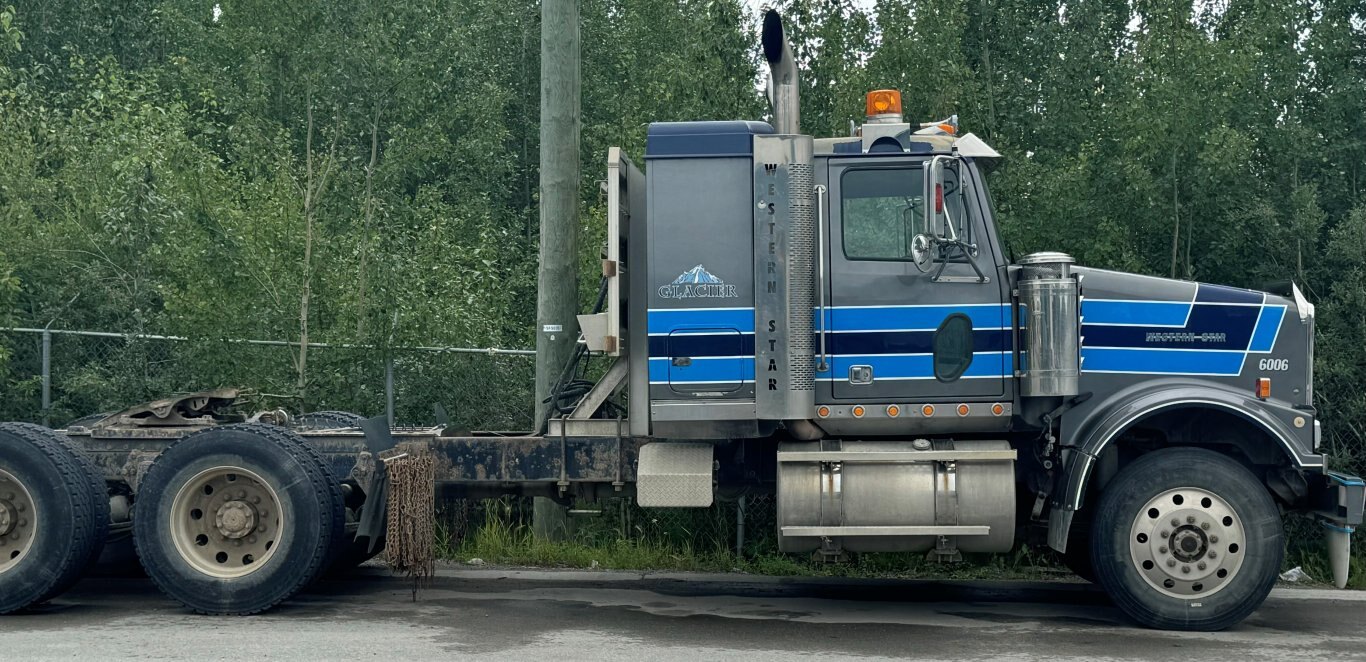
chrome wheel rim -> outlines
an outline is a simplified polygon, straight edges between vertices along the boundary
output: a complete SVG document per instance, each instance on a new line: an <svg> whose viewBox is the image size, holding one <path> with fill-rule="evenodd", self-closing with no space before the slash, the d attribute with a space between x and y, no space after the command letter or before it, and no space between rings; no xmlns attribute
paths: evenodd
<svg viewBox="0 0 1366 662"><path fill-rule="evenodd" d="M12 474L0 468L0 575L18 566L28 554L32 548L39 522L38 514L30 493L24 484Z"/></svg>
<svg viewBox="0 0 1366 662"><path fill-rule="evenodd" d="M286 523L279 499L272 487L256 473L239 467L220 466L204 470L185 483L175 496L170 515L170 529L177 552L193 568L213 578L230 579L249 575L264 566L274 554Z"/></svg>
<svg viewBox="0 0 1366 662"><path fill-rule="evenodd" d="M1246 550L1246 533L1239 516L1229 503L1216 494L1200 488L1185 487L1165 491L1149 500L1137 513L1130 531L1129 544L1132 560L1139 573L1150 586L1162 594L1183 599L1207 597L1226 587L1239 572Z"/></svg>

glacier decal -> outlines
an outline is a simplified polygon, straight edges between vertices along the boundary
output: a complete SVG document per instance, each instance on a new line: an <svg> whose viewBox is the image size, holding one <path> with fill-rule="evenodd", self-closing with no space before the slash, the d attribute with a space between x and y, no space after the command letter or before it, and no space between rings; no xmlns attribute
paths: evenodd
<svg viewBox="0 0 1366 662"><path fill-rule="evenodd" d="M703 265L699 264L679 275L669 284L660 286L657 293L661 298L674 299L717 298L738 298L738 292L735 285L726 284L722 279L708 272Z"/></svg>

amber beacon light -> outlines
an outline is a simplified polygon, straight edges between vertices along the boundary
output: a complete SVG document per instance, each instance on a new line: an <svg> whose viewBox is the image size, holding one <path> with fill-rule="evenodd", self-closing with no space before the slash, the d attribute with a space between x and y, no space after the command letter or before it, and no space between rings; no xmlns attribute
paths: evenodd
<svg viewBox="0 0 1366 662"><path fill-rule="evenodd" d="M870 92L866 95L866 117L871 118L894 115L899 117L902 113L901 97L899 91L883 89Z"/></svg>

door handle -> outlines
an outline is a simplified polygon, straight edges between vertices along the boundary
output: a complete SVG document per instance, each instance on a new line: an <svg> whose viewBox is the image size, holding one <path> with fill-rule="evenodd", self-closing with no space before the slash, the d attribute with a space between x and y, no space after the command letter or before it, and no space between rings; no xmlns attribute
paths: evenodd
<svg viewBox="0 0 1366 662"><path fill-rule="evenodd" d="M849 372L849 383L858 385L871 384L873 381L873 368L869 365L855 365L850 367Z"/></svg>
<svg viewBox="0 0 1366 662"><path fill-rule="evenodd" d="M692 357L673 357L671 361L672 366L677 367L687 367L691 366L692 362Z"/></svg>

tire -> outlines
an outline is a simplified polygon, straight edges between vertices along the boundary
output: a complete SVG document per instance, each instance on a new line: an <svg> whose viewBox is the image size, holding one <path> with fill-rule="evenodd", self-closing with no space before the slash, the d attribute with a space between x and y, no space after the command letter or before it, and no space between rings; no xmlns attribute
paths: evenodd
<svg viewBox="0 0 1366 662"><path fill-rule="evenodd" d="M64 436L41 426L23 423L0 423L0 511L0 530L6 530L6 546L0 546L0 615L52 599L67 590L99 556L109 529L109 504L106 484L92 462Z"/></svg>
<svg viewBox="0 0 1366 662"><path fill-rule="evenodd" d="M364 418L356 413L337 411L321 411L305 413L297 417L294 422L294 428L302 430L326 430L358 427Z"/></svg>
<svg viewBox="0 0 1366 662"><path fill-rule="evenodd" d="M1093 562L1098 581L1120 609L1142 625L1160 629L1198 631L1220 631L1240 622L1262 604L1275 582L1283 558L1283 536L1280 515L1267 490L1247 468L1227 457L1199 448L1171 448L1146 454L1122 470L1098 500L1092 539Z"/></svg>
<svg viewBox="0 0 1366 662"><path fill-rule="evenodd" d="M353 538L346 532L346 513L345 496L341 489L341 484L331 466L318 450L297 434L287 433L301 448L321 473L326 484L330 486L328 494L334 516L333 527L332 545L325 562L323 575L346 553L350 546L355 544ZM282 429L277 426L259 423L250 423L239 426L243 429L253 430L263 435L278 433ZM320 412L326 414L357 415L341 412Z"/></svg>
<svg viewBox="0 0 1366 662"><path fill-rule="evenodd" d="M240 424L209 428L182 438L161 454L148 471L140 487L134 513L134 539L143 568L161 591L194 611L205 614L232 615L259 613L289 598L315 579L328 565L335 542L344 536L345 524L340 489L298 436L280 427L260 424Z"/></svg>

